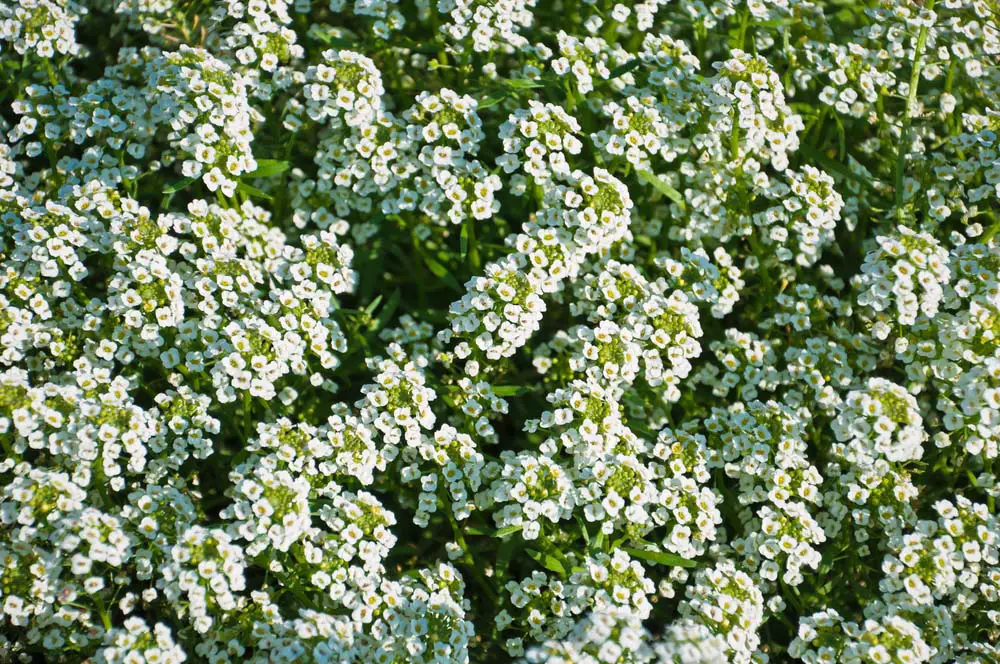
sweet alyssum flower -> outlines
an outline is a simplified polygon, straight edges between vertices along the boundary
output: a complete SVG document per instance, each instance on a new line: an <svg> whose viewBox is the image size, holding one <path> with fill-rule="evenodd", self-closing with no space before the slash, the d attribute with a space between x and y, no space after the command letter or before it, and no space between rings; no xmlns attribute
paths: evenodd
<svg viewBox="0 0 1000 664"><path fill-rule="evenodd" d="M0 3L0 652L2 661L448 663L999 662L1000 338L1000 27L994 5L979 0L611 2L588 0L323 0L16 0Z"/></svg>

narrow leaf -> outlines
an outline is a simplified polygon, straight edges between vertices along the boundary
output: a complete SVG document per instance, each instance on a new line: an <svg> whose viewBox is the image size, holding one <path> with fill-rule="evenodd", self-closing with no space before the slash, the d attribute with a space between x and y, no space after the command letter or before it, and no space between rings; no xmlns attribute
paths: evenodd
<svg viewBox="0 0 1000 664"><path fill-rule="evenodd" d="M499 578L503 578L506 574L510 559L513 553L515 547L520 541L518 538L502 539L497 552L496 568L496 574Z"/></svg>
<svg viewBox="0 0 1000 664"><path fill-rule="evenodd" d="M545 553L530 549L524 551L533 559L545 568L559 575L560 577L565 578L566 574L565 569L561 562L553 556Z"/></svg>
<svg viewBox="0 0 1000 664"><path fill-rule="evenodd" d="M492 95L486 97L477 103L477 110L480 110L494 106L502 102L505 97L504 95Z"/></svg>
<svg viewBox="0 0 1000 664"><path fill-rule="evenodd" d="M503 538L507 536L520 531L523 527L521 524L516 526L509 526L496 530L493 537Z"/></svg>
<svg viewBox="0 0 1000 664"><path fill-rule="evenodd" d="M545 86L543 82L530 79L511 79L506 81L506 83L509 87L517 89L540 88Z"/></svg>
<svg viewBox="0 0 1000 664"><path fill-rule="evenodd" d="M462 290L458 282L446 267L435 259L428 255L424 254L423 256L425 263L433 274L444 281L449 286L458 291Z"/></svg>
<svg viewBox="0 0 1000 664"><path fill-rule="evenodd" d="M611 70L609 77L611 79L617 78L631 71L641 65L642 63L641 59L636 58Z"/></svg>
<svg viewBox="0 0 1000 664"><path fill-rule="evenodd" d="M606 534L601 529L596 536L591 540L592 544L592 551L599 552L604 550L604 546L606 539Z"/></svg>
<svg viewBox="0 0 1000 664"><path fill-rule="evenodd" d="M635 557L648 561L669 566L676 566L692 568L698 565L696 561L687 559L675 554L664 552L660 552L629 548L624 548L624 551Z"/></svg>
<svg viewBox="0 0 1000 664"><path fill-rule="evenodd" d="M401 299L401 291L397 288L390 297L388 301L380 313L377 320L376 329L383 329L398 307Z"/></svg>
<svg viewBox="0 0 1000 664"><path fill-rule="evenodd" d="M654 187L659 192L668 198L680 207L682 211L686 211L686 204L683 195L676 189L664 180L652 172L640 169L637 173L641 180Z"/></svg>
<svg viewBox="0 0 1000 664"><path fill-rule="evenodd" d="M274 176L282 173L290 167L290 162L270 159L257 159L257 168L252 172L245 176L249 178L265 178Z"/></svg>
<svg viewBox="0 0 1000 664"><path fill-rule="evenodd" d="M749 25L753 27L770 28L779 27L792 25L796 25L802 20L794 17L787 17L785 18L781 18L763 21L751 21Z"/></svg>
<svg viewBox="0 0 1000 664"><path fill-rule="evenodd" d="M342 28L332 29L328 31L323 29L319 24L314 24L308 32L308 36L314 39L317 39L337 48L351 48L357 46L357 36L349 30Z"/></svg>
<svg viewBox="0 0 1000 664"><path fill-rule="evenodd" d="M493 386L493 393L498 396L504 397L505 396L515 396L531 392L533 388L527 386L507 385Z"/></svg>
<svg viewBox="0 0 1000 664"><path fill-rule="evenodd" d="M167 194L173 194L184 189L198 179L197 177L187 177L164 188L162 193Z"/></svg>
<svg viewBox="0 0 1000 664"><path fill-rule="evenodd" d="M380 304L382 299L383 299L383 295L379 294L364 310L366 315L370 316Z"/></svg>
<svg viewBox="0 0 1000 664"><path fill-rule="evenodd" d="M589 547L590 543L590 536L586 524L582 518L577 514L576 519L579 525L581 533L584 539L586 545Z"/></svg>
<svg viewBox="0 0 1000 664"><path fill-rule="evenodd" d="M243 182L239 182L236 189L242 192L249 196L260 198L266 200L272 200L272 196L262 191Z"/></svg>

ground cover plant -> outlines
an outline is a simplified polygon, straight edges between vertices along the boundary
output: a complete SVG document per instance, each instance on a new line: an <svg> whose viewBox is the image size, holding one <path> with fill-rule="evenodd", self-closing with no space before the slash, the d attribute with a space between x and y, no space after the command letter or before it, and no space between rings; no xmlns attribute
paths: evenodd
<svg viewBox="0 0 1000 664"><path fill-rule="evenodd" d="M694 0L412 0L0 0L0 660L20 662L529 662L533 663L1000 662L1000 462L1000 22L997 0Z"/></svg>

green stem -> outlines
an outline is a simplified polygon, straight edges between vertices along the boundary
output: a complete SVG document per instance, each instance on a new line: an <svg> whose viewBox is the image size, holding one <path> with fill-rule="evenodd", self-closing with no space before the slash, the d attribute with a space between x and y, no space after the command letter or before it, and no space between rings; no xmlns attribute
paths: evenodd
<svg viewBox="0 0 1000 664"><path fill-rule="evenodd" d="M993 464L994 460L991 458L984 458L984 469L986 473L992 476L993 474ZM987 498L987 505L991 514L996 514L996 509L994 496L991 493ZM992 485L995 486L995 478Z"/></svg>
<svg viewBox="0 0 1000 664"><path fill-rule="evenodd" d="M14 460L16 462L20 462L21 458L19 454L15 453L11 442L12 438L8 435L0 436L0 444L2 446L7 458Z"/></svg>
<svg viewBox="0 0 1000 664"><path fill-rule="evenodd" d="M466 220L467 229L468 257L469 267L474 271L478 271L481 266L481 262L476 235L476 220L472 218Z"/></svg>
<svg viewBox="0 0 1000 664"><path fill-rule="evenodd" d="M251 436L252 422L252 414L251 412L252 406L251 402L252 398L248 390L244 394L244 444L248 444Z"/></svg>
<svg viewBox="0 0 1000 664"><path fill-rule="evenodd" d="M738 38L739 50L745 51L745 45L746 35L749 25L749 18L750 16L749 11L744 9L740 15L740 22L738 30Z"/></svg>
<svg viewBox="0 0 1000 664"><path fill-rule="evenodd" d="M910 149L910 136L912 121L912 115L916 102L917 92L921 74L924 50L926 45L928 29L925 24L920 28L915 46L913 63L900 137L895 176L896 212L898 221L903 222L903 194L904 172L906 157ZM928 0L926 10L932 11L936 0Z"/></svg>
<svg viewBox="0 0 1000 664"><path fill-rule="evenodd" d="M45 65L46 72L50 83L53 87L59 85L59 81L53 68L51 62L50 58L43 58Z"/></svg>
<svg viewBox="0 0 1000 664"><path fill-rule="evenodd" d="M829 107L824 105L813 126L812 128L813 132L813 140L818 150L821 143L823 125L829 113Z"/></svg>
<svg viewBox="0 0 1000 664"><path fill-rule="evenodd" d="M734 164L739 164L739 147L740 139L739 110L735 103L732 106L731 132L729 138L729 145L731 160Z"/></svg>
<svg viewBox="0 0 1000 664"><path fill-rule="evenodd" d="M112 628L111 618L103 601L100 596L95 594L93 598L97 607L105 631L110 631Z"/></svg>
<svg viewBox="0 0 1000 664"><path fill-rule="evenodd" d="M492 587L483 574L480 567L472 557L460 527L446 501L444 510L447 514L456 542L463 551L463 560L470 569L484 591L492 603L496 605L498 598Z"/></svg>

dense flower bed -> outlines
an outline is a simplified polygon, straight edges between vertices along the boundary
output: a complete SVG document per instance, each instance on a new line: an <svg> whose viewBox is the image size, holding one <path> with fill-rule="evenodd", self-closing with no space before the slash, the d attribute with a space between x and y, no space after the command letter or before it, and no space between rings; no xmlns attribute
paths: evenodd
<svg viewBox="0 0 1000 664"><path fill-rule="evenodd" d="M533 663L1000 662L1000 244L1000 8L994 0L696 0L412 0L0 0L0 643L0 660L28 662L529 662Z"/></svg>

